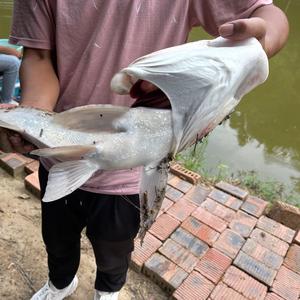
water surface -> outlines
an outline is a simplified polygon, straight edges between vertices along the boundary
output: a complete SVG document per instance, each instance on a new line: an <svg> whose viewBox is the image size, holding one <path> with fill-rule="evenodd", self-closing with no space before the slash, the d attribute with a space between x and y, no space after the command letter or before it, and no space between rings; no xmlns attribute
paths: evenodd
<svg viewBox="0 0 300 300"><path fill-rule="evenodd" d="M228 165L231 171L244 170L255 170L263 178L273 178L292 187L295 191L300 192L300 137L299 133L300 127L300 100L299 96L300 88L300 33L299 29L300 9L300 1L294 0L278 0L274 2L286 12L290 23L290 34L287 46L278 54L270 60L270 75L266 83L259 87L243 98L232 117L210 135L206 152L207 167L214 168L221 163ZM209 37L200 30L196 30L190 37L194 40L200 37Z"/></svg>

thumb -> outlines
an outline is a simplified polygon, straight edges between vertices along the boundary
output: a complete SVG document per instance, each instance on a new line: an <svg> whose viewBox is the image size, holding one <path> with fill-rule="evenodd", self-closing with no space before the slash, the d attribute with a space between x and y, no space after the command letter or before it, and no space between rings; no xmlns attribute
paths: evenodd
<svg viewBox="0 0 300 300"><path fill-rule="evenodd" d="M261 18L257 17L252 17L254 18L236 20L229 23L222 24L219 28L219 34L223 37L232 40L237 40L235 41L243 40L252 37L258 38L256 39L261 40L265 37L266 31L266 25L265 21Z"/></svg>

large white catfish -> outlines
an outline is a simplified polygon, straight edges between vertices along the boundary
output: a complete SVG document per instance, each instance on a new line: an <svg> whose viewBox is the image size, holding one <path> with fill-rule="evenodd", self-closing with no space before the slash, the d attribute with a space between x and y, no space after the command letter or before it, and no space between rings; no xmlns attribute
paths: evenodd
<svg viewBox="0 0 300 300"><path fill-rule="evenodd" d="M18 131L39 148L50 147L45 149L36 150L32 153L41 156L58 158L61 162L51 168L44 201L54 201L70 193L81 186L97 171L129 168L139 166L144 166L140 189L141 213L141 236L150 227L156 217L164 197L167 180L168 163L176 153L182 150L194 141L196 136L200 138L208 133L230 113L245 94L266 80L268 73L268 61L265 53L258 41L254 38L239 42L231 42L222 38L218 38L214 40L190 43L158 51L140 58L116 75L112 81L112 89L120 93L129 92L132 85L138 79L147 80L157 86L167 95L171 103L172 110L165 110L146 108L130 108L107 105L96 105L80 107L56 114L23 107L0 110L0 126Z"/></svg>

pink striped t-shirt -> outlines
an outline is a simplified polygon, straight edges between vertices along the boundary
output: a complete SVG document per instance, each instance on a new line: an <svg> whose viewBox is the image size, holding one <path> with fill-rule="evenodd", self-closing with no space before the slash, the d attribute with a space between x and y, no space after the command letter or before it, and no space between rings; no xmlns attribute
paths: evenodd
<svg viewBox="0 0 300 300"><path fill-rule="evenodd" d="M13 22L10 42L27 47L41 49L50 49L55 51L57 62L56 68L60 86L60 94L55 110L59 112L78 106L90 104L109 104L131 106L134 100L129 97L113 94L110 89L110 80L115 73L126 66L138 57L160 49L185 43L192 26L201 26L210 34L216 36L218 32L218 27L226 22L241 18L247 18L260 6L272 3L272 0L38 0L15 0ZM140 167L132 170L106 171L99 172L81 188L97 193L112 194L134 194L139 192ZM49 161L43 163L49 168Z"/></svg>

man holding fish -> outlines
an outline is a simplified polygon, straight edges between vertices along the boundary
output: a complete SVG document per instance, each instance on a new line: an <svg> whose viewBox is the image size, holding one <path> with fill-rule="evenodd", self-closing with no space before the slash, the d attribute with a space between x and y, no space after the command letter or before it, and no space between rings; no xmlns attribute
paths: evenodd
<svg viewBox="0 0 300 300"><path fill-rule="evenodd" d="M201 26L210 34L216 36L220 35L231 40L243 40L249 37L255 37L260 41L269 57L277 53L286 43L288 32L288 23L282 11L273 5L271 0L214 0L210 1L192 0L188 1L178 0L157 1L153 0L52 0L27 1L15 0L14 17L10 42L24 47L24 53L21 67L22 105L60 113L74 107L90 104L110 104L130 107L135 101L128 96L114 94L110 89L110 82L113 75L139 57L157 50L185 43L189 32L193 26ZM80 258L80 236L83 228L87 227L87 235L92 244L96 258L97 270L94 299L118 299L119 292L125 282L130 256L134 245L133 241L139 229L139 190L140 168L124 170L99 172L78 190L65 197L53 202L42 202L42 232L48 255L49 281L31 299L63 299L75 291L78 281L76 275ZM42 159L39 174L42 191L44 194L49 170L54 163L53 159ZM21 152L28 152L31 148L17 135L10 135L9 140L11 146ZM152 84L142 81L134 94L146 94L156 89Z"/></svg>

